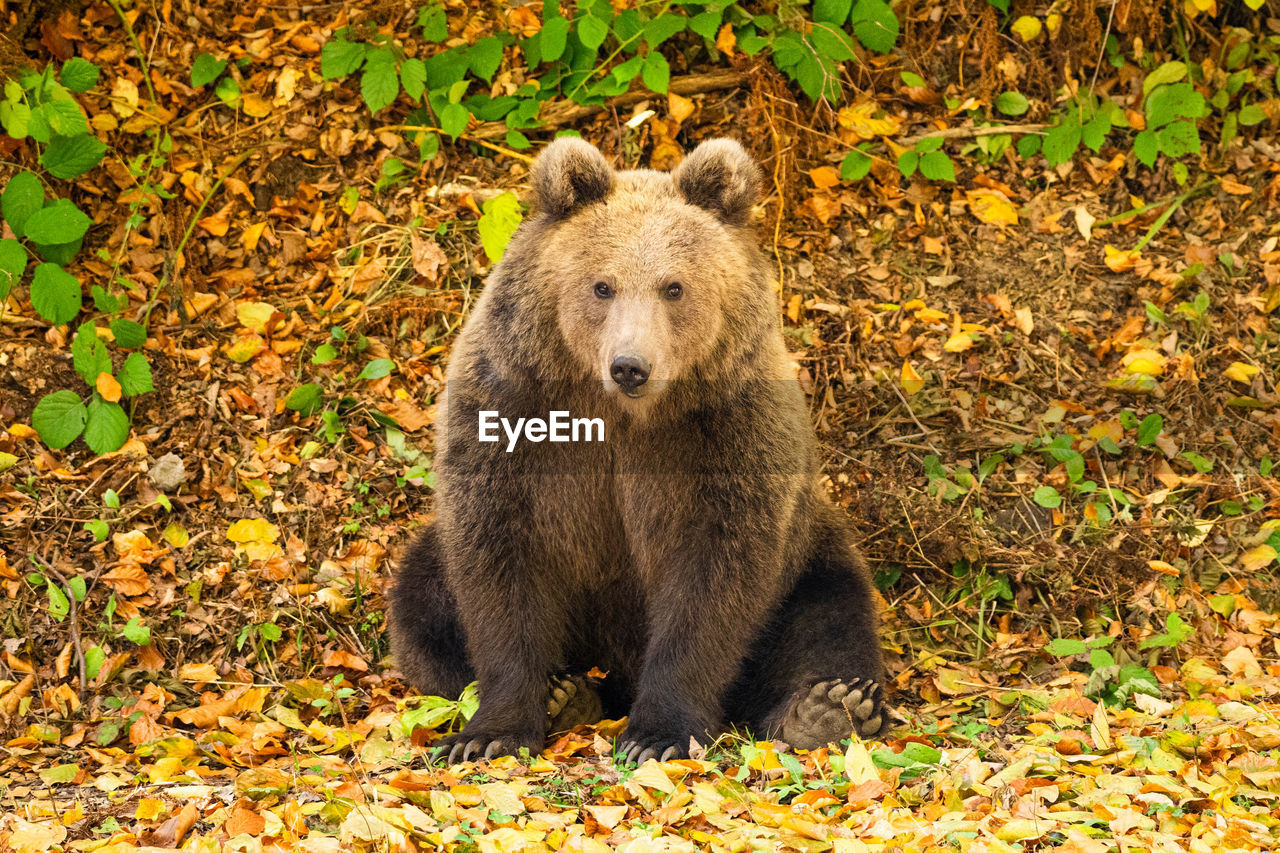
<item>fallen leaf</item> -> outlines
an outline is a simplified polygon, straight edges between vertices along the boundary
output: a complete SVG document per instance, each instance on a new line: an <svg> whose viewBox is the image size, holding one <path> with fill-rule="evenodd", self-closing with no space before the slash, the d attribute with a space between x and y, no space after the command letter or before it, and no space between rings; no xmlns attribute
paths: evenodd
<svg viewBox="0 0 1280 853"><path fill-rule="evenodd" d="M909 395L915 394L923 388L925 383L924 379L916 370L910 361L904 361L901 370L900 381L904 391Z"/></svg>
<svg viewBox="0 0 1280 853"><path fill-rule="evenodd" d="M966 196L969 207L974 216L984 223L997 225L1003 228L1019 223L1017 209L1004 193L989 189L980 189L967 192Z"/></svg>
<svg viewBox="0 0 1280 853"><path fill-rule="evenodd" d="M1231 364L1223 372L1224 376L1235 381L1245 384L1250 384L1253 378L1259 373L1260 369L1255 365L1245 363L1237 361Z"/></svg>
<svg viewBox="0 0 1280 853"><path fill-rule="evenodd" d="M95 389L102 398L110 402L118 402L121 397L121 387L118 381L108 372L100 372L95 382Z"/></svg>

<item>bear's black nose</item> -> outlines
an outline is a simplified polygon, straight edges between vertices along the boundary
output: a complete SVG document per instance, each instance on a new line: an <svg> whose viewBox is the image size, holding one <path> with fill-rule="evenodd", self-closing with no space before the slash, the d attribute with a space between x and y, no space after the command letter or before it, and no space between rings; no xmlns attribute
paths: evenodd
<svg viewBox="0 0 1280 853"><path fill-rule="evenodd" d="M650 376L651 367L644 357L625 355L614 359L611 366L610 374L613 381L626 390L633 390L646 382Z"/></svg>

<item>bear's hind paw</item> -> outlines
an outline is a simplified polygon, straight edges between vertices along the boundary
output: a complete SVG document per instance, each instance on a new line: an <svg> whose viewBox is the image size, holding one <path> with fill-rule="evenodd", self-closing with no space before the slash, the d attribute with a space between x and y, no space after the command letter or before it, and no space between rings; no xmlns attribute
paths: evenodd
<svg viewBox="0 0 1280 853"><path fill-rule="evenodd" d="M834 679L818 682L795 702L781 726L779 736L794 748L811 749L838 743L854 734L864 737L877 737L890 724L890 715L884 706L882 687L875 681L860 678L847 681Z"/></svg>
<svg viewBox="0 0 1280 853"><path fill-rule="evenodd" d="M555 733L567 731L579 725L589 725L600 721L603 713L601 698L589 678L581 675L552 676L550 682L547 715L547 733Z"/></svg>

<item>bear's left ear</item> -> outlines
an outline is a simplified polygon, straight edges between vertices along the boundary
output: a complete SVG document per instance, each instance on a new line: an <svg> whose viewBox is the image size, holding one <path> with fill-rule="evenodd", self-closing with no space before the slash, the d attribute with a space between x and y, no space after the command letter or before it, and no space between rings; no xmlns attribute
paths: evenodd
<svg viewBox="0 0 1280 853"><path fill-rule="evenodd" d="M562 137L551 142L536 159L531 170L531 181L535 196L535 209L555 219L563 218L580 206L604 200L613 186L614 171L597 148L578 137Z"/></svg>
<svg viewBox="0 0 1280 853"><path fill-rule="evenodd" d="M688 203L710 210L728 225L746 225L752 207L760 196L762 185L762 173L756 162L737 141L727 139L716 139L703 142L672 172L675 185Z"/></svg>

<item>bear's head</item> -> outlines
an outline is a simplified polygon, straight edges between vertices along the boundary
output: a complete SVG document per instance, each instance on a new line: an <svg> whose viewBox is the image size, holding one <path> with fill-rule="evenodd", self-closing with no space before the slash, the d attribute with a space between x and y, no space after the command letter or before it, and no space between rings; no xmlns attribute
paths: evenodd
<svg viewBox="0 0 1280 853"><path fill-rule="evenodd" d="M581 139L568 137L553 141L537 159L531 174L537 218L535 264L542 287L553 290L557 323L566 348L582 374L602 382L607 393L625 408L646 408L678 379L716 374L728 362L743 363L742 349L769 350L764 340L779 322L770 277L748 220L761 191L761 170L739 143L724 138L701 143L673 172L615 171L596 148Z"/></svg>

